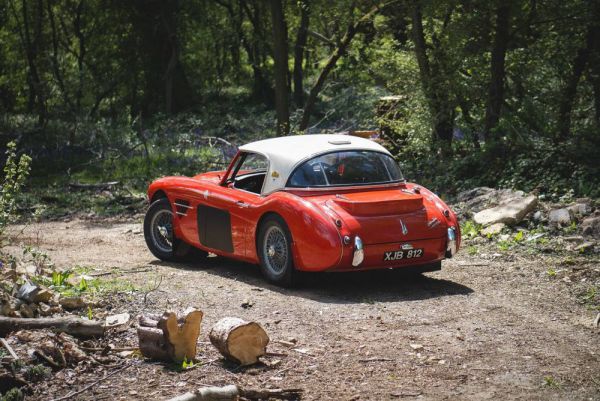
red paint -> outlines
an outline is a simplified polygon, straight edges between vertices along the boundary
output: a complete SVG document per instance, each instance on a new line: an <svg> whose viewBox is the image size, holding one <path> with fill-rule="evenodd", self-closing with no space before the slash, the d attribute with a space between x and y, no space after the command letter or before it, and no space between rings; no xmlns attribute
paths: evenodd
<svg viewBox="0 0 600 401"><path fill-rule="evenodd" d="M405 183L340 188L283 190L264 196L237 189L226 183L226 178L231 172L233 162L226 171L209 172L192 177L166 177L153 181L148 190L148 195L151 200L160 193L165 193L175 210L174 201L180 199L189 202L191 207L186 216L174 215L174 232L178 238L196 247L219 255L259 264L256 247L257 228L261 218L269 213L276 213L284 219L292 235L294 263L298 270L315 271L333 270L340 271L410 266L434 262L444 258L447 240L446 233L448 227L453 226L457 231L457 245L460 245L460 230L456 216L450 208L434 194L421 186L419 195L413 192L414 183ZM205 247L199 240L196 212L198 205L207 205L226 210L230 213L233 247L232 253ZM356 235L360 236L365 246L365 260L359 267L352 267L353 244L344 245L342 238L347 235L352 238ZM424 252L421 258L384 261L384 253L398 250L408 243L415 249L422 248ZM337 219L343 221L340 228L334 223ZM449 217L444 217L443 210L450 210ZM402 225L406 226L407 234L402 234ZM437 224L430 224L436 218Z"/></svg>

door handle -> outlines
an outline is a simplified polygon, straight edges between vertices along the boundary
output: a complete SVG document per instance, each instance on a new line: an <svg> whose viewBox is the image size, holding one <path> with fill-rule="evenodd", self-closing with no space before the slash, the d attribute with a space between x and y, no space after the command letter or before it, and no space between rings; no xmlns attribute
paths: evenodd
<svg viewBox="0 0 600 401"><path fill-rule="evenodd" d="M237 202L236 200L236 205L243 208L247 208L251 206L243 201L239 200Z"/></svg>

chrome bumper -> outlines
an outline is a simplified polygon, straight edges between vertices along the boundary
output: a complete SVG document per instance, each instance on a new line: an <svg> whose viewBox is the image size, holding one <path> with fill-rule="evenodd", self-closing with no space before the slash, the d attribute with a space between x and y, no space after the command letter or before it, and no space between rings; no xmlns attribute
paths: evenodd
<svg viewBox="0 0 600 401"><path fill-rule="evenodd" d="M356 267L358 266L363 262L364 258L364 249L362 241L358 235L354 239L354 248L353 255L352 266Z"/></svg>
<svg viewBox="0 0 600 401"><path fill-rule="evenodd" d="M457 251L456 231L455 227L449 227L447 230L447 245L445 254L446 258L451 258Z"/></svg>

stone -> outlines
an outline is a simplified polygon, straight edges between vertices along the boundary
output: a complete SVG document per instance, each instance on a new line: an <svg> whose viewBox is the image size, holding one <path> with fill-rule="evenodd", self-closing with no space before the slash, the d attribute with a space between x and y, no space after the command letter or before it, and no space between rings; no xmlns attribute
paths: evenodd
<svg viewBox="0 0 600 401"><path fill-rule="evenodd" d="M40 289L37 285L27 281L20 286L16 294L16 297L24 301L29 302L33 302L34 297Z"/></svg>
<svg viewBox="0 0 600 401"><path fill-rule="evenodd" d="M539 210L533 214L532 219L537 222L541 222L543 219L543 213Z"/></svg>
<svg viewBox="0 0 600 401"><path fill-rule="evenodd" d="M461 208L466 212L476 213L485 209L512 202L519 199L522 199L525 195L523 191L516 191L509 189L494 189L486 187L480 187L461 192L457 196L457 201L464 204Z"/></svg>
<svg viewBox="0 0 600 401"><path fill-rule="evenodd" d="M577 216L580 217L589 215L591 213L592 209L590 205L586 203L576 203L572 205L571 205L566 208L573 216Z"/></svg>
<svg viewBox="0 0 600 401"><path fill-rule="evenodd" d="M47 289L43 288L42 288L37 291L37 292L33 298L33 302L38 303L42 302L46 303L50 301L54 296L53 292Z"/></svg>
<svg viewBox="0 0 600 401"><path fill-rule="evenodd" d="M588 217L584 219L581 225L582 232L584 236L591 236L596 238L600 238L600 216L591 216L593 217Z"/></svg>
<svg viewBox="0 0 600 401"><path fill-rule="evenodd" d="M30 303L48 302L54 295L54 293L45 288L33 283L27 281L18 289L16 296L20 299Z"/></svg>
<svg viewBox="0 0 600 401"><path fill-rule="evenodd" d="M20 306L19 311L22 317L27 318L34 318L35 316L35 312L32 306L24 303Z"/></svg>
<svg viewBox="0 0 600 401"><path fill-rule="evenodd" d="M534 209L538 201L537 197L533 195L530 195L526 197L514 199L495 207L483 210L475 214L473 218L476 223L484 226L488 226L497 223L503 223L509 225L514 225L520 222L528 213Z"/></svg>
<svg viewBox="0 0 600 401"><path fill-rule="evenodd" d="M548 217L550 224L559 225L563 226L571 224L571 214L568 209L564 208L556 209L550 211Z"/></svg>
<svg viewBox="0 0 600 401"><path fill-rule="evenodd" d="M60 305L56 306L51 306L47 304L43 303L39 303L38 306L39 314L42 316L50 316L58 313L62 313L63 311L62 307Z"/></svg>
<svg viewBox="0 0 600 401"><path fill-rule="evenodd" d="M59 300L59 304L65 309L70 310L84 308L85 304L84 300L81 297L75 296L71 297L61 297Z"/></svg>
<svg viewBox="0 0 600 401"><path fill-rule="evenodd" d="M501 232L506 226L506 224L502 223L495 223L481 230L481 234L485 236L490 235L495 235Z"/></svg>
<svg viewBox="0 0 600 401"><path fill-rule="evenodd" d="M462 202L467 202L477 197L488 195L495 191L494 189L487 187L478 187L469 190L463 191L457 194L457 201Z"/></svg>

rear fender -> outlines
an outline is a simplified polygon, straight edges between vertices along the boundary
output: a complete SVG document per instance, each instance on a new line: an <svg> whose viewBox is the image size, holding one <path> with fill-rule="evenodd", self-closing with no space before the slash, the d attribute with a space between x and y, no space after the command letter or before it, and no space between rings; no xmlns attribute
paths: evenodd
<svg viewBox="0 0 600 401"><path fill-rule="evenodd" d="M269 214L274 213L282 217L287 225L292 237L292 247L295 266L298 270L309 271L320 271L333 268L338 265L342 257L342 237L332 219L328 216L315 204L295 195L282 192L271 195L265 205L265 212L261 215L255 231L256 249L258 253L258 228L262 222Z"/></svg>

